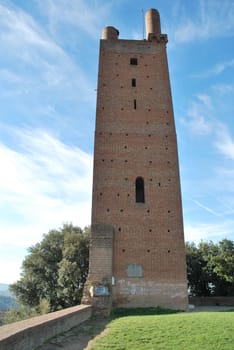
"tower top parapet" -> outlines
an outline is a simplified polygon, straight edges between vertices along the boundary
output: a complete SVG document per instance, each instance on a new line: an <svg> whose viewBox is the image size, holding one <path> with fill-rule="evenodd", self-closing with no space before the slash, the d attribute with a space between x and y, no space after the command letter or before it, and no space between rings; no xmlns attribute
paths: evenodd
<svg viewBox="0 0 234 350"><path fill-rule="evenodd" d="M161 34L160 14L159 14L158 10L152 8L147 11L145 15L146 35L146 40L150 41L154 41L167 43L167 35L165 34ZM112 26L108 26L103 29L102 34L102 39L105 40L118 40L119 34L119 33L118 29L117 29Z"/></svg>

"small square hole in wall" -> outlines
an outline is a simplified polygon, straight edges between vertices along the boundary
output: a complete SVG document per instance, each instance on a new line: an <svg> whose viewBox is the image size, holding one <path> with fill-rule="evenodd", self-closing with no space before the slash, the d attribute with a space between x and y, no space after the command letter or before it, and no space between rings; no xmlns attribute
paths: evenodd
<svg viewBox="0 0 234 350"><path fill-rule="evenodd" d="M130 65L138 65L138 61L137 58L130 58Z"/></svg>

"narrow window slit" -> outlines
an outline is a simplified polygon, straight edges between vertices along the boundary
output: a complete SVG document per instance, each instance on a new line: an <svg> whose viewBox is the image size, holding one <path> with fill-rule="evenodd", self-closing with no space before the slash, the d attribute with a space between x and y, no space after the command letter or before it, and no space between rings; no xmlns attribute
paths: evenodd
<svg viewBox="0 0 234 350"><path fill-rule="evenodd" d="M136 79L134 78L132 78L132 87L136 87Z"/></svg>
<svg viewBox="0 0 234 350"><path fill-rule="evenodd" d="M139 203L145 203L144 185L144 179L141 177L137 177L135 183L135 188L136 202Z"/></svg>

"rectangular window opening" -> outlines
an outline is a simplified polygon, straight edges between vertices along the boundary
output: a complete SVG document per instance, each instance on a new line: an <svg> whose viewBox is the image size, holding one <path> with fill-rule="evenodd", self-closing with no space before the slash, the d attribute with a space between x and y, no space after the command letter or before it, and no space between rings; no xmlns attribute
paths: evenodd
<svg viewBox="0 0 234 350"><path fill-rule="evenodd" d="M130 64L133 65L137 65L138 63L138 62L137 58L130 58Z"/></svg>
<svg viewBox="0 0 234 350"><path fill-rule="evenodd" d="M132 80L132 87L136 87L136 79L134 77Z"/></svg>
<svg viewBox="0 0 234 350"><path fill-rule="evenodd" d="M134 99L134 109L136 109L136 99Z"/></svg>

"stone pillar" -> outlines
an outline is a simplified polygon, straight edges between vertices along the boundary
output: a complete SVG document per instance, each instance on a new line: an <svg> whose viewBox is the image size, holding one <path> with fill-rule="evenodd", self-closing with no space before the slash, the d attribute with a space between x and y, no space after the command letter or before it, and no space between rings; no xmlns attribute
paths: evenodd
<svg viewBox="0 0 234 350"><path fill-rule="evenodd" d="M108 315L111 309L112 305L112 284L113 266L113 238L114 230L113 226L105 224L96 224L92 226L92 231L90 247L90 251L89 274L88 279L86 282L82 302L84 304L92 304L94 312L96 315L100 314L104 316Z"/></svg>

